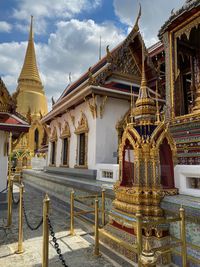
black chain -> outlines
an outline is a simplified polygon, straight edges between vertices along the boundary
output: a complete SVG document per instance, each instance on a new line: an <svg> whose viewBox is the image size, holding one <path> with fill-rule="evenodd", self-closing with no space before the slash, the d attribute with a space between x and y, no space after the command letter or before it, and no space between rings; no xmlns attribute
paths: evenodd
<svg viewBox="0 0 200 267"><path fill-rule="evenodd" d="M26 223L30 230L34 231L35 230L39 229L39 228L43 223L43 216L42 218L38 225L35 227L31 226L28 220L28 219L25 209L24 203L24 199L22 197L22 205L25 219Z"/></svg>
<svg viewBox="0 0 200 267"><path fill-rule="evenodd" d="M61 262L63 266L68 267L68 266L65 261L61 252L61 250L57 241L57 238L55 237L55 233L53 229L53 225L52 227L51 222L48 216L48 219L47 219L50 232L51 237L52 235L52 240L54 244L54 247L59 257L59 259Z"/></svg>
<svg viewBox="0 0 200 267"><path fill-rule="evenodd" d="M8 182L7 180L6 188L5 188L1 191L0 192L1 193L5 192L6 190L7 192L8 186Z"/></svg>
<svg viewBox="0 0 200 267"><path fill-rule="evenodd" d="M18 200L15 200L14 195L12 190L12 199L14 204L17 205L18 205L20 201L20 197Z"/></svg>

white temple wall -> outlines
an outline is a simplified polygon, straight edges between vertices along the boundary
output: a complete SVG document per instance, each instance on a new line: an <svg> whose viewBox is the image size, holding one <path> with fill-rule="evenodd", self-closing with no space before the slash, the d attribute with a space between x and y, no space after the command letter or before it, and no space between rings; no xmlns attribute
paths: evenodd
<svg viewBox="0 0 200 267"><path fill-rule="evenodd" d="M6 132L2 131L0 131L0 191L4 189L6 186L7 180L8 164L8 159L7 154L5 157L4 152L4 147L6 140Z"/></svg>
<svg viewBox="0 0 200 267"><path fill-rule="evenodd" d="M61 128L65 126L65 121L68 122L71 136L70 135L69 152L69 167L73 169L76 164L76 160L77 146L78 136L74 133L75 131L75 127L77 128L78 124L81 119L82 112L84 113L87 119L89 131L88 134L88 156L87 160L89 169L94 169L96 163L95 160L96 138L96 119L93 118L90 110L89 109L88 104L84 102L78 106L73 110L68 113L64 114L62 117L55 119L57 120L52 121L50 125L51 129L55 126L56 126L58 140L57 138L56 159L56 167L60 166L62 162L62 140L60 137L61 132L58 125L60 124ZM49 143L48 161L48 165L50 165L51 156L51 143ZM75 120L75 126L73 124L71 116L74 116Z"/></svg>
<svg viewBox="0 0 200 267"><path fill-rule="evenodd" d="M189 195L197 197L200 197L200 166L198 165L176 165L174 169L175 181L175 188L176 186L179 190L179 193L185 195Z"/></svg>
<svg viewBox="0 0 200 267"><path fill-rule="evenodd" d="M118 136L116 128L116 123L121 120L127 111L130 107L129 101L112 98L108 98L106 102L104 110L102 120L99 115L99 107L98 110L98 118L93 118L92 114L89 108L88 103L83 103L76 107L76 108L65 114L50 123L51 130L56 127L57 131L56 163L56 167L60 167L62 164L62 140L60 137L62 129L65 125L65 121L68 123L70 130L69 157L69 168L73 168L76 164L77 145L78 139L77 135L74 133L76 128L77 128L83 112L87 119L89 131L88 134L88 152L87 157L88 169L96 169L96 164L102 163L107 164L116 164L117 162ZM51 144L49 144L48 161L48 165L50 165L51 156ZM72 117L76 118L73 125ZM61 129L59 128L61 125Z"/></svg>
<svg viewBox="0 0 200 267"><path fill-rule="evenodd" d="M122 119L130 107L130 103L127 101L108 97L103 115L103 119L97 118L96 137L97 142L96 143L96 164L103 163L112 164L116 164L117 162L118 137L118 134L116 129L116 125L118 121ZM115 154L115 158L113 154L113 152Z"/></svg>

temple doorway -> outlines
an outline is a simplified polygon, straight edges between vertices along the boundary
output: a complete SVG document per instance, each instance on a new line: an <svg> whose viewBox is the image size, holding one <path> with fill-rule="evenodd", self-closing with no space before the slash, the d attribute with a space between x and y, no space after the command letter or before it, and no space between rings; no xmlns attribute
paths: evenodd
<svg viewBox="0 0 200 267"><path fill-rule="evenodd" d="M161 173L161 184L163 187L164 188L174 188L174 172L173 161L172 152L169 144L168 143L167 139L165 138L159 148L160 159Z"/></svg>
<svg viewBox="0 0 200 267"><path fill-rule="evenodd" d="M122 174L122 179L121 186L126 186L128 187L133 185L134 181L134 152L133 147L130 143L128 139L125 144L123 153Z"/></svg>

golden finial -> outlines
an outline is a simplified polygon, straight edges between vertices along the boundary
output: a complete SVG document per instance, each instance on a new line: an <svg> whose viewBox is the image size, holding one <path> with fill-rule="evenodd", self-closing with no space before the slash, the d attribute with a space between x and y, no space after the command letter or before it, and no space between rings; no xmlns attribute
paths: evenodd
<svg viewBox="0 0 200 267"><path fill-rule="evenodd" d="M139 2L139 9L137 17L133 28L133 31L137 32L138 30L139 32L139 27L138 23L141 16L141 5Z"/></svg>
<svg viewBox="0 0 200 267"><path fill-rule="evenodd" d="M52 103L52 107L55 103L55 99L54 101L53 95L51 99Z"/></svg>
<svg viewBox="0 0 200 267"><path fill-rule="evenodd" d="M109 48L109 45L107 45L106 48L107 57L107 61L110 62L112 61L112 55Z"/></svg>
<svg viewBox="0 0 200 267"><path fill-rule="evenodd" d="M31 14L31 19L30 28L29 39L30 41L34 39L33 28L33 17Z"/></svg>
<svg viewBox="0 0 200 267"><path fill-rule="evenodd" d="M95 83L95 78L93 76L92 69L91 66L88 70L88 81L90 85L96 84Z"/></svg>
<svg viewBox="0 0 200 267"><path fill-rule="evenodd" d="M145 87L146 89L147 83L145 69L145 56L144 45L144 41L142 37L142 76L141 83L141 87Z"/></svg>

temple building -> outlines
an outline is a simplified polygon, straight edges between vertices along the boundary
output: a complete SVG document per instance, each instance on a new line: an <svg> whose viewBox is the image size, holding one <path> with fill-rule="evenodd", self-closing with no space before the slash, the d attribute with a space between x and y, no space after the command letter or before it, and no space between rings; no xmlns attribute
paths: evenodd
<svg viewBox="0 0 200 267"><path fill-rule="evenodd" d="M200 2L196 0L188 0L181 9L174 13L165 24L164 24L159 32L159 38L161 39L165 53L165 77L166 99L166 104L168 111L171 132L176 142L178 155L177 161L177 165L175 168L175 181L180 193L185 194L200 196L199 190L200 188L200 141L199 137L200 129Z"/></svg>
<svg viewBox="0 0 200 267"><path fill-rule="evenodd" d="M1 191L5 189L7 184L8 165L8 161L9 151L12 151L18 143L19 139L26 133L29 131L29 125L27 121L23 116L16 112L16 103L15 99L9 93L2 79L0 79L0 171L1 169L0 176L0 201L2 198ZM12 145L9 149L9 144Z"/></svg>
<svg viewBox="0 0 200 267"><path fill-rule="evenodd" d="M141 15L140 11L132 30L124 41L111 51L107 48L107 54L76 81L68 85L49 113L42 118L41 123L45 125L49 140L48 162L45 172L36 173L32 170L24 170L24 179L36 187L43 187L44 191L54 193L59 198L69 201L71 189L75 190L77 196L85 194L98 193L102 187L106 188L106 209L110 211L109 220L101 232L101 238L104 243L115 251L136 262L138 258L132 248L136 240L136 225L138 211L144 223L142 230L142 240L150 240L150 246L154 249L162 247L169 250L159 256L159 266L165 266L171 262L179 266L185 266L195 267L200 266L200 204L199 200L200 192L200 91L200 0L187 0L183 6L177 12L173 11L170 17L159 32L160 41L147 49L139 31L138 21ZM164 223L166 218L177 218L182 204L185 211L186 235L187 253L187 264L182 265L181 254L181 242L175 243L180 237L180 223ZM161 227L148 227L148 223L162 220ZM127 246L119 246L125 242Z"/></svg>
<svg viewBox="0 0 200 267"><path fill-rule="evenodd" d="M44 127L41 125L40 120L47 112L47 102L44 90L37 66L35 50L34 44L33 27L33 17L31 17L31 21L29 37L28 44L25 57L23 66L20 75L18 79L18 85L15 94L16 99L17 103L17 112L27 118L31 126L29 130L28 134L24 135L23 137L15 149L17 160L17 168L31 168L31 158L37 153L40 148L42 144L45 132Z"/></svg>
<svg viewBox="0 0 200 267"><path fill-rule="evenodd" d="M65 173L76 172L82 175L88 175L106 181L114 181L118 179L118 146L120 142L126 122L130 120L130 95L133 94L132 104L133 106L138 95L141 79L142 68L141 53L142 44L141 40L136 33L138 28L138 20L140 16L140 11L133 29L124 41L111 51L107 45L107 54L74 83L68 85L58 100L53 106L52 110L42 118L41 122L50 126L48 163L47 170L58 171ZM160 93L156 92L156 75L157 71L150 58L146 63L146 74L152 98L159 98L160 106L164 106L164 100L161 99Z"/></svg>

